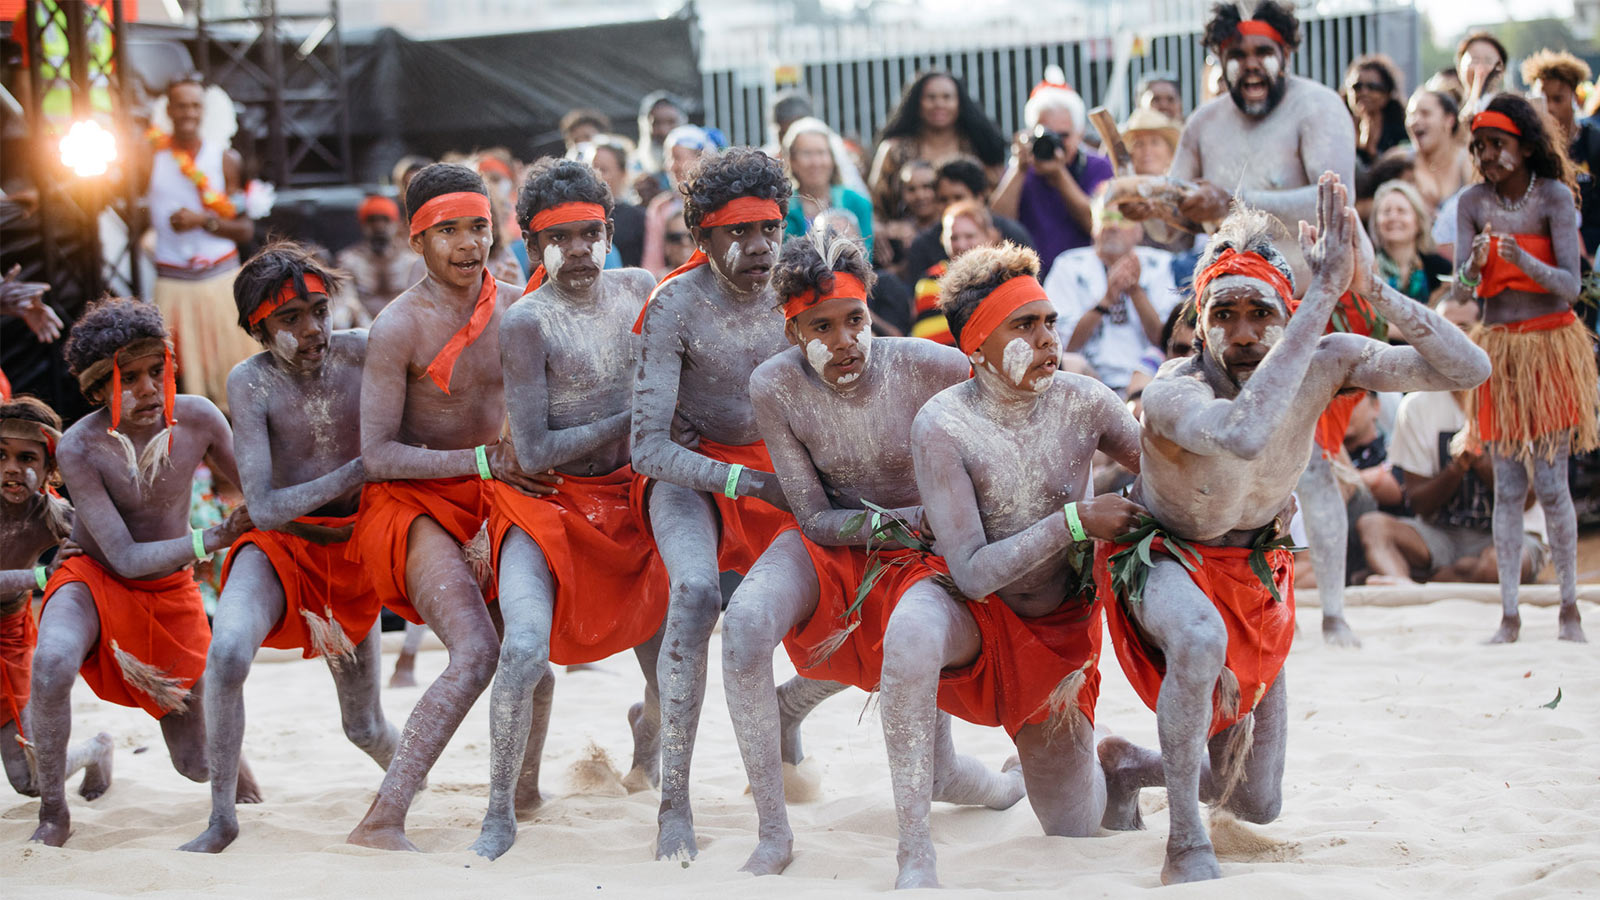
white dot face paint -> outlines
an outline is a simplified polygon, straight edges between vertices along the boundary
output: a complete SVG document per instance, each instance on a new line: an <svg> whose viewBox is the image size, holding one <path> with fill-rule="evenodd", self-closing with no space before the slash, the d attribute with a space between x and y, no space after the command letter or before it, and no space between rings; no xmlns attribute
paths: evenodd
<svg viewBox="0 0 1600 900"><path fill-rule="evenodd" d="M1228 60L1225 65L1224 70L1227 81L1231 84L1236 84L1240 78L1241 68L1241 64L1236 60Z"/></svg>
<svg viewBox="0 0 1600 900"><path fill-rule="evenodd" d="M553 278L560 272L564 259L564 255L560 247L554 244L550 244L545 247L542 253L542 260L547 276Z"/></svg>
<svg viewBox="0 0 1600 900"><path fill-rule="evenodd" d="M1262 61L1262 66L1269 80L1274 80L1278 77L1281 70L1281 64L1277 57L1268 57ZM1233 62L1228 65L1234 65Z"/></svg>
<svg viewBox="0 0 1600 900"><path fill-rule="evenodd" d="M820 376L824 377L824 368L832 359L833 354L820 339L812 339L805 344L805 356L810 367Z"/></svg>
<svg viewBox="0 0 1600 900"><path fill-rule="evenodd" d="M1027 341L1021 338L1015 338L1006 345L1003 352L1002 367L1006 376L1011 383L1019 387L1023 387L1023 380L1033 361L1034 349Z"/></svg>

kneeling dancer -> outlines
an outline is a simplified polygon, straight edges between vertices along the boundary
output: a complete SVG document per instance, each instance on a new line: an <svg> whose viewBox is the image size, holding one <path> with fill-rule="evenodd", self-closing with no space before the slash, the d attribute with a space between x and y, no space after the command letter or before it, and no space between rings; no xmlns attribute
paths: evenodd
<svg viewBox="0 0 1600 900"><path fill-rule="evenodd" d="M231 431L222 413L205 397L176 394L171 345L159 312L150 304L126 297L94 304L74 326L64 352L69 366L89 402L104 407L79 420L62 437L57 460L76 511L70 540L84 550L58 567L46 587L34 662L30 716L38 760L39 826L31 839L60 847L69 835L70 819L64 796L71 688L78 671L101 700L142 709L158 720L175 768L194 782L208 779L201 681L211 632L191 566L227 546L252 526L243 506L218 525L202 530L188 527L193 474L203 461L229 481L238 482ZM258 803L258 787L241 759L236 799Z"/></svg>
<svg viewBox="0 0 1600 900"><path fill-rule="evenodd" d="M942 555L926 562L948 573L962 597L931 591L905 594L890 616L883 645L882 712L900 830L898 887L936 886L936 861L928 823L933 778L935 705L975 724L1003 726L1016 743L1029 801L1047 835L1085 836L1099 828L1105 791L1093 750L1092 719L1098 691L1101 612L1089 571L1091 538L1106 539L1125 532L1143 510L1114 494L1086 499L1096 449L1137 472L1137 425L1113 391L1091 378L1057 372L1061 346L1055 329L1056 311L1036 279L1039 263L1033 251L1010 245L972 250L953 262L941 285L940 305L974 376L932 397L916 416L911 433L915 475L926 518Z"/></svg>
<svg viewBox="0 0 1600 900"><path fill-rule="evenodd" d="M763 436L796 519L761 555L731 599L723 629L725 681L729 707L759 817L759 843L742 870L775 875L791 862L793 841L784 803L780 706L772 675L772 650L781 640L802 677L843 682L872 692L879 687L885 624L901 596L919 591L944 596L940 573L922 563L916 552L880 535L884 516L864 513L867 501L892 511L890 517L913 529L923 519L911 459L911 429L915 414L931 396L968 378L968 361L956 350L922 339L874 337L866 300L875 277L860 246L836 232L815 229L786 243L771 280L785 313L787 338L795 346L763 363L750 377L750 393ZM975 759L955 756L947 714L940 714L934 757L933 799L1008 808L1024 795L1020 773L989 773ZM872 581L869 593L856 604L862 582Z"/></svg>
<svg viewBox="0 0 1600 900"><path fill-rule="evenodd" d="M1220 868L1198 811L1201 797L1252 823L1272 821L1280 808L1286 732L1286 680L1281 670L1294 634L1293 559L1283 535L1296 484L1308 463L1319 416L1340 390L1463 390L1488 376L1487 358L1456 327L1379 279L1337 177L1328 172L1319 180L1318 224L1300 226L1300 242L1314 279L1295 313L1290 268L1270 239L1270 218L1257 211L1236 208L1215 234L1194 276L1202 352L1164 365L1145 392L1141 472L1130 495L1152 515L1135 534L1139 544L1105 544L1098 547L1096 573L1116 653L1131 683L1156 714L1161 753L1142 750L1115 736L1099 745L1107 781L1106 828L1139 829L1138 788L1165 784L1172 822L1161 880L1171 883L1220 877ZM1347 288L1361 294L1412 343L1394 347L1351 333L1323 334L1332 311Z"/></svg>
<svg viewBox="0 0 1600 900"><path fill-rule="evenodd" d="M333 676L346 737L386 768L400 736L385 718L379 700L381 636L376 627L380 604L366 567L346 557L366 474L360 456L360 385L367 338L364 330L332 332L329 306L341 283L305 249L289 242L268 246L243 266L233 284L240 325L266 349L235 367L227 383L243 490L256 527L234 542L226 559L207 660L208 759L212 775L212 811L207 830L179 849L215 853L227 847L239 833L233 790L245 722L243 686L258 648L300 649L305 659L324 658Z"/></svg>
<svg viewBox="0 0 1600 900"><path fill-rule="evenodd" d="M503 483L494 484L489 529L505 631L491 701L490 803L474 851L494 860L515 840L518 816L542 802L537 780L555 686L549 662L581 665L633 648L646 678L646 699L628 711L635 738L633 767L623 782L636 791L654 785L659 773L659 702L655 685L659 630L668 608L666 574L641 517L643 483L629 466L629 426L637 339L630 330L655 282L643 269L602 270L613 232L611 191L590 167L570 160L537 162L520 192L518 210L531 258L540 259L544 281L510 307L501 326L500 342L513 444L524 471L556 470L563 479L557 495L533 498Z"/></svg>

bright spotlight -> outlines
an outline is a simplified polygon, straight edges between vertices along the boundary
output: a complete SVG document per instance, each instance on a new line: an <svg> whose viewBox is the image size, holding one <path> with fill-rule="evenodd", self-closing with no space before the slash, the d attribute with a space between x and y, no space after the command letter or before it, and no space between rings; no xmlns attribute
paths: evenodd
<svg viewBox="0 0 1600 900"><path fill-rule="evenodd" d="M60 155L63 163L81 177L92 177L106 174L111 162L117 158L117 149L114 136L95 121L84 120L73 123L68 131L60 140Z"/></svg>

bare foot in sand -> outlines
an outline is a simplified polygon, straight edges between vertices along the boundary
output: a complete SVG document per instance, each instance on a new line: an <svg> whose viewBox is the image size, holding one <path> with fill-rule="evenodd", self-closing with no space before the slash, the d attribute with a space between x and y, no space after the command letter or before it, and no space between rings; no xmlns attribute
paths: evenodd
<svg viewBox="0 0 1600 900"><path fill-rule="evenodd" d="M262 792L253 775L252 771L242 756L239 763L236 797L236 803L261 803L263 799Z"/></svg>
<svg viewBox="0 0 1600 900"><path fill-rule="evenodd" d="M1221 875L1219 866L1212 845L1208 844L1179 851L1169 849L1161 874L1161 880L1164 885L1219 879Z"/></svg>
<svg viewBox="0 0 1600 900"><path fill-rule="evenodd" d="M1342 616L1325 616L1322 621L1322 631L1325 642L1331 646L1349 648L1360 648L1362 643ZM1367 584L1374 584L1373 579L1369 578Z"/></svg>
<svg viewBox="0 0 1600 900"><path fill-rule="evenodd" d="M414 672L415 656L402 652L397 659L395 668L388 683L388 688L408 688L417 686Z"/></svg>
<svg viewBox="0 0 1600 900"><path fill-rule="evenodd" d="M899 871L895 885L896 889L940 888L936 872L936 858L930 841L924 847L920 847L915 850L908 850L902 847L897 856Z"/></svg>
<svg viewBox="0 0 1600 900"><path fill-rule="evenodd" d="M180 847L179 851L210 853L219 853L233 842L239 833L237 818L221 818L213 816L206 830L198 836Z"/></svg>
<svg viewBox="0 0 1600 900"><path fill-rule="evenodd" d="M666 807L665 802L658 816L658 839L656 849L656 859L680 858L692 860L697 856L698 850L693 827L692 816L688 810L679 810Z"/></svg>
<svg viewBox="0 0 1600 900"><path fill-rule="evenodd" d="M419 848L414 845L406 835L403 826L378 826L362 822L347 838L347 843L384 850L420 852Z"/></svg>
<svg viewBox="0 0 1600 900"><path fill-rule="evenodd" d="M1570 606L1561 606L1559 614L1558 636L1560 640L1586 643L1587 639L1581 624L1581 618L1578 607L1574 604Z"/></svg>
<svg viewBox="0 0 1600 900"><path fill-rule="evenodd" d="M29 840L54 847L61 847L70 834L70 817L64 808L58 815L47 815L45 811L41 809L40 816L40 824Z"/></svg>
<svg viewBox="0 0 1600 900"><path fill-rule="evenodd" d="M485 818L479 838L470 846L472 851L489 860L495 860L505 853L514 843L517 831L517 824L514 818L492 813Z"/></svg>
<svg viewBox="0 0 1600 900"><path fill-rule="evenodd" d="M1498 630L1486 643L1490 644L1514 643L1518 640L1520 633L1520 613L1508 616L1503 616L1501 624Z"/></svg>
<svg viewBox="0 0 1600 900"><path fill-rule="evenodd" d="M632 705L628 710L627 717L634 739L634 747L632 767L622 780L623 786L631 793L659 787L660 779L660 757L659 718L646 717L644 703L640 702Z"/></svg>
<svg viewBox="0 0 1600 900"><path fill-rule="evenodd" d="M757 876L780 874L792 860L793 839L762 838L754 851L740 870Z"/></svg>
<svg viewBox="0 0 1600 900"><path fill-rule="evenodd" d="M107 732L101 732L89 741L94 753L84 768L84 776L79 788L80 795L86 800L92 801L102 796L111 784L113 763L113 740Z"/></svg>
<svg viewBox="0 0 1600 900"><path fill-rule="evenodd" d="M1027 795L1018 755L1012 755L1002 767L999 773L991 772L972 756L956 756L949 771L935 773L931 799L961 805L982 805L997 810L1006 810Z"/></svg>
<svg viewBox="0 0 1600 900"><path fill-rule="evenodd" d="M1144 782L1142 773L1153 766L1159 766L1160 758L1158 753L1135 745L1120 736L1108 736L1099 743L1097 753L1105 775L1106 789L1106 804L1101 824L1104 829L1119 831L1141 830L1145 828L1139 808L1139 794Z"/></svg>

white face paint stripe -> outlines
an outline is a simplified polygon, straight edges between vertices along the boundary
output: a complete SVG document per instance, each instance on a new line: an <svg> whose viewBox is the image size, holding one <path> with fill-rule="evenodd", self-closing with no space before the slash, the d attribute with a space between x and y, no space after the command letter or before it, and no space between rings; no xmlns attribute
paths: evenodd
<svg viewBox="0 0 1600 900"><path fill-rule="evenodd" d="M1002 366L1006 376L1011 383L1019 387L1024 387L1022 382L1032 364L1034 353L1033 347L1028 342L1021 338L1015 338L1007 344L1003 351Z"/></svg>
<svg viewBox="0 0 1600 900"><path fill-rule="evenodd" d="M545 247L542 254L542 260L547 276L553 278L558 274L564 260L564 255L560 247L554 244L550 244Z"/></svg>

